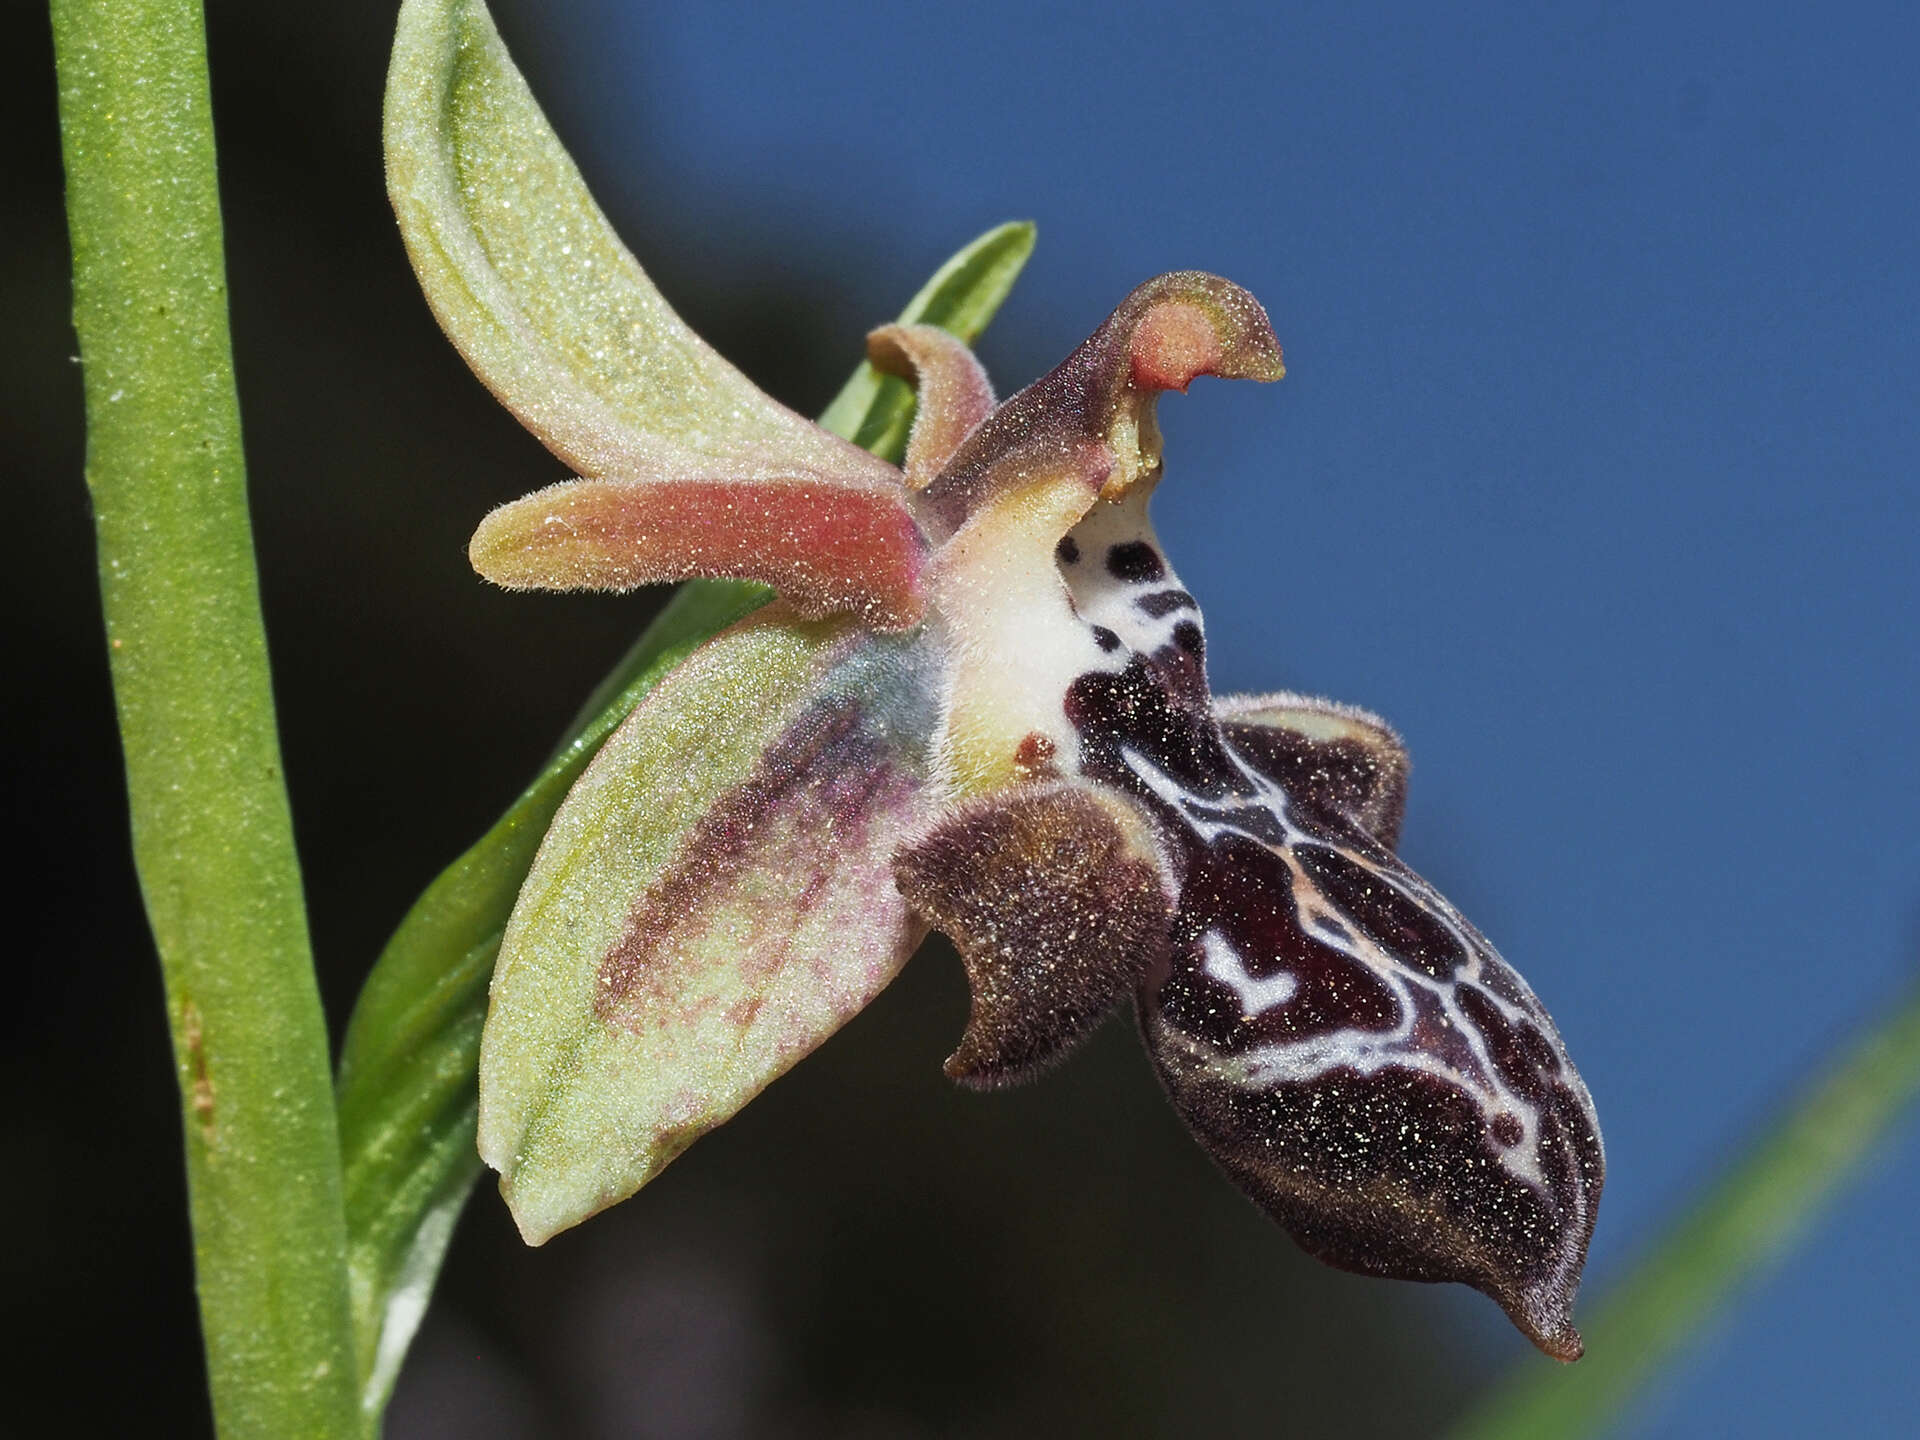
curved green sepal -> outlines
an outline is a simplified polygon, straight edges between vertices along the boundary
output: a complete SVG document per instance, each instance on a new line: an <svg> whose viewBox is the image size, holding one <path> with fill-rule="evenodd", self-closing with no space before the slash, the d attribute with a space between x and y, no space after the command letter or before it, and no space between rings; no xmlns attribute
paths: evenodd
<svg viewBox="0 0 1920 1440"><path fill-rule="evenodd" d="M395 932L358 999L346 1036L336 1084L343 1155L349 1265L364 1408L375 1415L383 1408L426 1303L456 1216L482 1167L475 1149L477 1063L488 988L500 939L522 881L555 810L605 739L659 681L710 636L768 601L764 587L714 581L685 585L602 686L542 771L497 824L428 887Z"/></svg>
<svg viewBox="0 0 1920 1440"><path fill-rule="evenodd" d="M604 217L506 51L480 0L408 0L401 10L385 103L384 128L389 192L413 266L438 320L484 383L550 448L585 476L638 478L657 472L722 474L741 480L806 471L823 477L893 483L893 473L864 452L773 401L688 328L660 295Z"/></svg>

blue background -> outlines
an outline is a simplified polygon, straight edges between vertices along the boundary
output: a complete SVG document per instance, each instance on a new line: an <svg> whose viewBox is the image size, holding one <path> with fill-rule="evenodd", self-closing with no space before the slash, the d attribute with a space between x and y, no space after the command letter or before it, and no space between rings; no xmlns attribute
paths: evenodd
<svg viewBox="0 0 1920 1440"><path fill-rule="evenodd" d="M536 86L617 221L642 231L660 209L699 235L709 284L770 246L835 282L876 322L956 243L1001 218L1039 221L1037 257L982 352L1006 392L1050 366L1137 281L1167 268L1207 267L1262 297L1288 354L1279 388L1205 384L1162 405L1170 468L1156 511L1169 550L1207 611L1215 689L1303 688L1378 708L1407 735L1417 764L1405 853L1488 931L1549 1001L1602 1109L1611 1170L1590 1273L1601 1288L1851 1028L1871 1019L1913 973L1920 918L1920 677L1915 376L1920 373L1915 12L1909 7L1664 6L1036 5L766 7L713 2L687 7L579 6L564 34L528 35ZM1920 1127L1911 1119L1789 1262L1750 1287L1623 1429L1634 1436L1912 1434L1920 1295L1910 1222L1920 1181ZM1493 1310L1464 1292L1445 1302L1445 1320L1504 1346Z"/></svg>

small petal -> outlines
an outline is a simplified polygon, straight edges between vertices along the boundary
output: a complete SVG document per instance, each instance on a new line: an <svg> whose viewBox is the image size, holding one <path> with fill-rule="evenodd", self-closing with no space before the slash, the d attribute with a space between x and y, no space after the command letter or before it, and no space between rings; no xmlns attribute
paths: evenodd
<svg viewBox="0 0 1920 1440"><path fill-rule="evenodd" d="M1171 888L1138 810L1087 787L1054 781L1020 786L963 806L895 860L898 885L917 915L955 941L971 983L972 1011L962 1043L945 1064L950 1077L981 1088L1014 1082L1058 1061L1082 1040L1167 950Z"/></svg>
<svg viewBox="0 0 1920 1440"><path fill-rule="evenodd" d="M877 629L903 629L918 623L925 606L922 577L927 549L896 487L853 487L794 479L751 483L690 477L672 480L584 480L560 483L498 508L485 518L470 543L470 560L481 575L510 588L627 590L641 585L702 577L746 578L770 584L788 598L797 613L810 619L849 610Z"/></svg>
<svg viewBox="0 0 1920 1440"><path fill-rule="evenodd" d="M895 324L875 330L868 337L869 361L881 372L912 380L916 387L917 409L904 466L908 489L921 489L943 468L961 442L994 410L994 398L990 380L969 347L938 326Z"/></svg>

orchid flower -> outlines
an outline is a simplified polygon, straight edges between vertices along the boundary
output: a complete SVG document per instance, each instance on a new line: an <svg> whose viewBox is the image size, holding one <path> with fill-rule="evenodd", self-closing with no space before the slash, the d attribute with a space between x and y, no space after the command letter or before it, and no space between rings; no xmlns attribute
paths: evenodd
<svg viewBox="0 0 1920 1440"><path fill-rule="evenodd" d="M1316 1257L1350 1271L1479 1287L1547 1354L1579 1355L1570 1314L1603 1180L1594 1107L1545 1008L1475 928L1396 856L1409 761L1393 730L1367 711L1295 694L1214 697L1207 686L1203 618L1148 521L1164 468L1155 401L1203 376L1277 381L1283 359L1264 309L1237 284L1192 270L1149 279L1053 371L1001 404L963 341L930 324L888 325L868 337L871 364L914 383L918 409L901 467L848 443L765 396L679 321L599 216L475 3L441 5L461 52L490 57L480 100L540 163L517 171L480 144L392 177L401 220L430 302L483 381L578 475L495 510L480 523L469 553L481 575L510 588L623 590L704 576L758 580L779 597L702 645L648 693L579 779L548 832L502 942L482 1048L479 1144L526 1239L536 1244L634 1192L872 1001L934 928L951 937L971 983L971 1017L945 1069L966 1086L1013 1084L1057 1062L1128 999L1173 1106L1221 1168ZM518 198L479 215L461 186Z"/></svg>

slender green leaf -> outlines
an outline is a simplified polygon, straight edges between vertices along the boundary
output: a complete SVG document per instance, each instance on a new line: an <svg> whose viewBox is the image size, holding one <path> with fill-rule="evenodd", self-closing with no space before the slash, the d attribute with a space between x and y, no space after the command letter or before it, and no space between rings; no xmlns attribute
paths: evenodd
<svg viewBox="0 0 1920 1440"><path fill-rule="evenodd" d="M1032 221L1008 222L982 235L943 265L911 300L899 318L900 322L938 325L971 345L979 337L1010 291L1031 254L1037 231ZM862 362L821 417L821 424L889 461L897 464L904 455L914 410L914 391L904 380L878 372L871 364Z"/></svg>
<svg viewBox="0 0 1920 1440"><path fill-rule="evenodd" d="M549 442L598 405L614 425L653 424L655 412L629 381L653 352L639 347L664 342L697 384L730 392L732 369L684 348L687 333L613 236L511 65L482 7L467 0L412 0L403 11L388 99L389 167L404 233L440 317L495 391L508 392ZM502 930L548 823L588 759L660 677L709 637L767 600L765 588L717 580L688 583L596 692L540 775L494 828L436 880L403 921L367 982L350 1025L338 1080L353 1288L363 1405L373 1415L382 1409L427 1301L456 1216L480 1168L475 1149L476 1065L489 981ZM972 338L991 319L1032 247L1032 226L1001 226L962 250L915 299L906 319L947 317ZM585 287L578 271L563 267L559 294L545 294L538 226L514 228L468 208L489 194L526 209L547 202L614 279L614 300ZM878 393L828 426L843 438L877 429L880 415L911 419L911 391ZM528 376L548 378L567 396L572 414L553 419ZM646 322L616 335L606 327L619 304Z"/></svg>
<svg viewBox="0 0 1920 1440"><path fill-rule="evenodd" d="M228 327L224 258L201 9L193 0L58 0L52 5L87 422L87 476L95 511L103 604L128 780L134 854L161 961L181 1096L199 1300L215 1418L222 1436L359 1435L338 1144L327 1052L281 766L257 590Z"/></svg>
<svg viewBox="0 0 1920 1440"><path fill-rule="evenodd" d="M438 877L409 911L362 990L347 1033L338 1080L350 1261L365 1406L376 1414L383 1406L425 1306L457 1214L481 1168L475 1144L478 1054L489 983L501 935L545 830L573 782L610 733L659 679L714 633L767 602L763 587L714 580L684 585L608 680L613 699L577 724L531 785L486 836Z"/></svg>
<svg viewBox="0 0 1920 1440"><path fill-rule="evenodd" d="M1451 1431L1455 1440L1574 1440L1601 1432L1658 1372L1705 1329L1742 1283L1790 1248L1821 1205L1849 1180L1920 1089L1920 988L1856 1041L1796 1100L1773 1129L1689 1211L1598 1307L1586 1330L1586 1357L1576 1366L1561 1368L1528 1363L1492 1393Z"/></svg>

